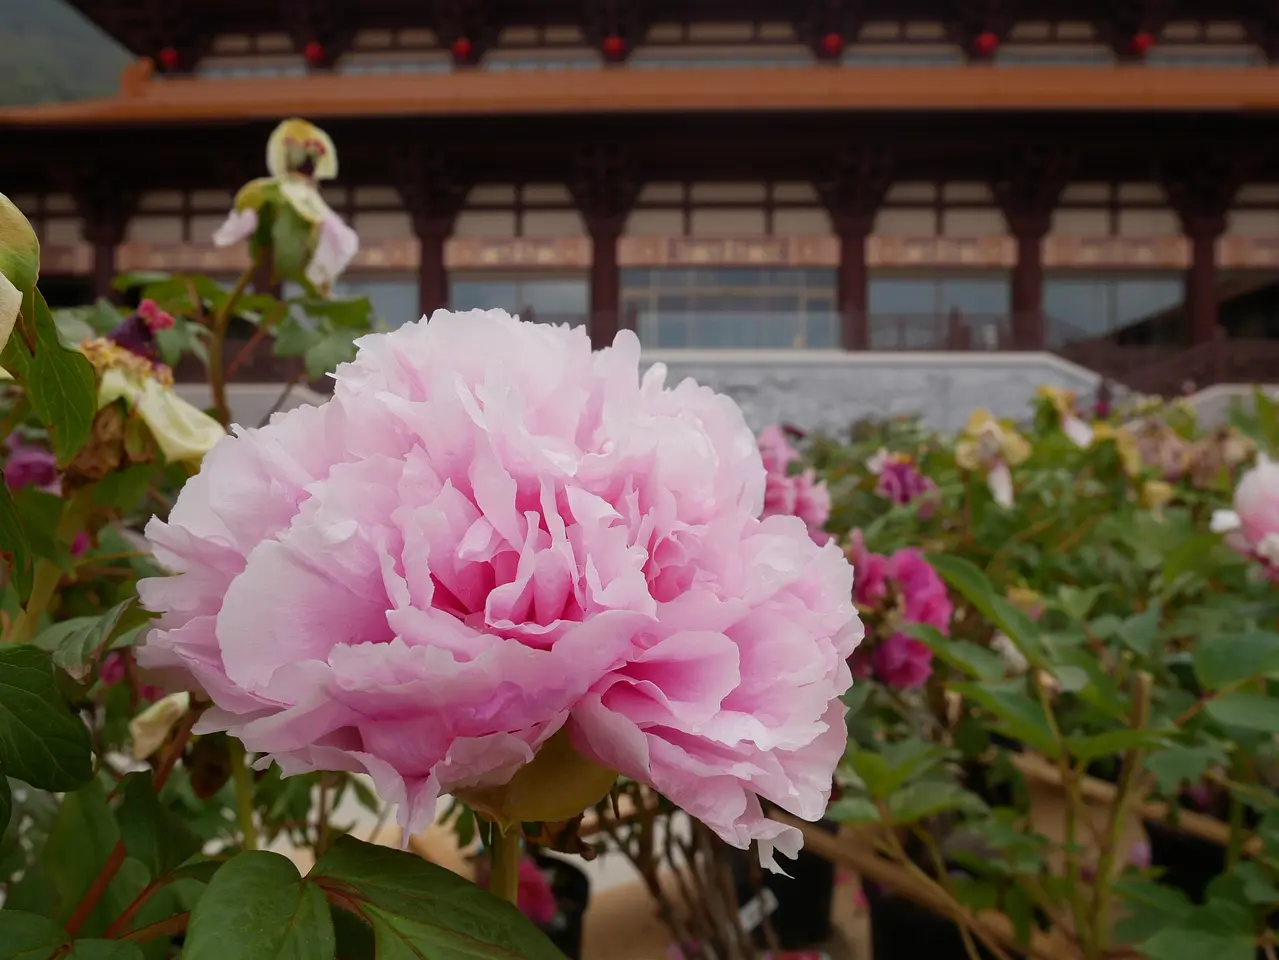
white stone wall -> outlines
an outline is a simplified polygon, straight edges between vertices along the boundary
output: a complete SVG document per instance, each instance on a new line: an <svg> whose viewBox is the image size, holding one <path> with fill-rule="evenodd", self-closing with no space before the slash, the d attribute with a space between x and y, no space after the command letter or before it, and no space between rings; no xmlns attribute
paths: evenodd
<svg viewBox="0 0 1279 960"><path fill-rule="evenodd" d="M1000 416L1024 417L1037 386L1049 384L1079 391L1080 397L1088 397L1098 388L1098 376L1051 354L941 353L867 353L775 351L654 351L645 355L645 365L660 361L668 366L668 383L691 377L733 397L742 407L751 426L757 430L773 422L786 422L807 430L840 432L859 419L919 413L931 427L949 431L960 429L972 411L983 406ZM273 405L282 388L269 384L251 384L232 387L232 405L236 421L250 426L257 425ZM199 406L209 405L207 387L183 384L182 393ZM287 406L324 401L323 397L301 387L292 393Z"/></svg>

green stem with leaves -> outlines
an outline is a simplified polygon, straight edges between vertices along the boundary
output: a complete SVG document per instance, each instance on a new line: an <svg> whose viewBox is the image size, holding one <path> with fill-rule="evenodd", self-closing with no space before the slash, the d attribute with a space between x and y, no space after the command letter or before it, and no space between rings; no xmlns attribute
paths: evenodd
<svg viewBox="0 0 1279 960"><path fill-rule="evenodd" d="M260 270L263 260L263 253L259 250L252 263L245 272L241 274L228 297L215 312L210 323L210 340L208 346L208 376L215 416L224 427L229 427L231 416L226 393L226 372L224 368L224 347L226 335L233 310L238 301Z"/></svg>
<svg viewBox="0 0 1279 960"><path fill-rule="evenodd" d="M241 742L232 737L230 743L233 786L236 800L237 820L243 838L242 845L244 850L255 850L258 846L258 834L254 816L254 795L245 748Z"/></svg>
<svg viewBox="0 0 1279 960"><path fill-rule="evenodd" d="M519 867L521 838L518 826L507 827L504 831L499 825L494 825L491 832L492 842L489 847L491 861L490 890L494 895L513 904L517 904L518 898Z"/></svg>
<svg viewBox="0 0 1279 960"><path fill-rule="evenodd" d="M1093 917L1093 957L1102 958L1109 948L1111 932L1111 912L1113 875L1123 833L1133 807L1140 799L1137 787L1141 777L1142 749L1136 746L1125 754L1117 787L1117 793L1111 808L1105 842L1102 847L1094 890ZM1151 677L1143 672L1136 672L1134 679L1129 727L1134 730L1143 730L1149 722L1151 699Z"/></svg>
<svg viewBox="0 0 1279 960"><path fill-rule="evenodd" d="M33 640L41 618L47 610L55 595L63 573L61 566L46 558L40 558L34 566L32 590L25 606L17 618L7 639L14 643L24 643ZM65 503L60 520L55 531L55 537L59 542L70 545L84 525L91 503L91 488L85 488L72 495Z"/></svg>

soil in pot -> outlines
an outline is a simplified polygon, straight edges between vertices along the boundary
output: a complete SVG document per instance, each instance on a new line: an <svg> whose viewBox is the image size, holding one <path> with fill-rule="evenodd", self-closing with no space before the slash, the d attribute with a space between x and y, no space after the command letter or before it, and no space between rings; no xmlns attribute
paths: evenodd
<svg viewBox="0 0 1279 960"><path fill-rule="evenodd" d="M781 948L790 950L819 945L832 936L831 912L835 885L835 868L833 864L804 848L795 861L778 854L777 861L790 877L762 870L753 851L729 850L738 900L752 920L758 915L761 919L751 932L758 946L766 946L766 937L761 910L751 902L762 896L768 905L776 904L768 918ZM832 835L838 832L838 823L823 819L817 824L818 828Z"/></svg>
<svg viewBox="0 0 1279 960"><path fill-rule="evenodd" d="M569 960L580 960L581 954L584 915L590 901L590 880L582 870L564 860L537 852L533 857L540 869L547 873L559 910L551 924L543 929L547 936Z"/></svg>
<svg viewBox="0 0 1279 960"><path fill-rule="evenodd" d="M906 898L893 895L873 882L863 881L863 890L869 908L871 925L871 956L876 960L969 960L959 928L952 920L934 913ZM985 960L994 960L994 956L978 941L978 954Z"/></svg>

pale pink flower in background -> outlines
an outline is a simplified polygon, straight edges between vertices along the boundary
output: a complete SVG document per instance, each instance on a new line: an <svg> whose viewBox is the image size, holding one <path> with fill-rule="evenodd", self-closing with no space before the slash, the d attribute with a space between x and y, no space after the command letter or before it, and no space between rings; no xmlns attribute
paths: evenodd
<svg viewBox="0 0 1279 960"><path fill-rule="evenodd" d="M306 278L320 290L328 290L348 266L359 250L359 237L339 216L331 211L320 224L314 252L306 268Z"/></svg>
<svg viewBox="0 0 1279 960"><path fill-rule="evenodd" d="M791 466L799 461L799 454L789 442L781 426L772 425L761 431L757 440L766 475L762 516L797 516L808 526L812 537L819 545L827 542L832 538L822 529L829 518L831 507L830 494L825 482L817 479L814 470L807 468L798 473L791 473Z"/></svg>
<svg viewBox="0 0 1279 960"><path fill-rule="evenodd" d="M1234 510L1214 512L1211 522L1212 531L1227 534L1227 541L1232 547L1264 564L1272 577L1279 578L1279 464L1272 462L1266 455L1260 454L1256 465L1243 476L1236 489L1234 497Z"/></svg>
<svg viewBox="0 0 1279 960"><path fill-rule="evenodd" d="M846 738L840 696L852 681L846 661L863 635L852 602L852 570L835 545L817 546L797 516L760 517L766 481L760 451L735 402L689 380L670 388L660 363L639 377L640 344L630 331L595 354L583 330L520 322L501 312L440 313L431 319L360 340L357 360L339 368L332 401L279 414L262 430L242 430L216 447L181 493L166 523L154 519L146 530L158 560L177 575L140 584L143 604L162 615L137 655L139 665L205 691L214 702L199 730L226 730L289 774L316 770L367 771L410 833L429 825L440 793L487 790L506 783L552 739L597 775L613 771L649 784L740 848L759 840L761 861L774 867L773 848L793 856L803 842L798 832L766 818L761 799L811 821L821 818Z"/></svg>

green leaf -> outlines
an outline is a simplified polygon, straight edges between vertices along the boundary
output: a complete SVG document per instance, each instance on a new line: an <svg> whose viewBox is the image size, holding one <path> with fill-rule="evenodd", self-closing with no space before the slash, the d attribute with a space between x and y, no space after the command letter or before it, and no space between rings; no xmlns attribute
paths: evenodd
<svg viewBox="0 0 1279 960"><path fill-rule="evenodd" d="M1209 701L1205 707L1205 712L1215 721L1224 726L1279 735L1279 700L1261 694L1246 692L1234 692Z"/></svg>
<svg viewBox="0 0 1279 960"><path fill-rule="evenodd" d="M1086 619L1097 602L1111 587L1107 584L1103 584L1084 589L1067 585L1059 586L1056 601L1057 606L1068 616L1072 619L1081 621Z"/></svg>
<svg viewBox="0 0 1279 960"><path fill-rule="evenodd" d="M1150 938L1161 930L1182 920L1194 909L1187 896L1180 890L1148 879L1124 878L1117 881L1114 886L1115 894L1122 898L1126 914L1116 925L1115 936L1120 943L1132 943Z"/></svg>
<svg viewBox="0 0 1279 960"><path fill-rule="evenodd" d="M846 756L847 762L864 786L867 793L874 799L884 799L892 792L891 775L887 761L881 754L874 751L851 749Z"/></svg>
<svg viewBox="0 0 1279 960"><path fill-rule="evenodd" d="M2 765L0 763L0 836L7 829L12 815L12 791Z"/></svg>
<svg viewBox="0 0 1279 960"><path fill-rule="evenodd" d="M303 298L297 302L309 316L326 319L336 327L362 332L368 332L373 311L371 301L366 297L343 299Z"/></svg>
<svg viewBox="0 0 1279 960"><path fill-rule="evenodd" d="M0 647L0 759L7 773L40 789L55 791L75 790L93 778L92 747L88 730L79 716L71 712L58 687L54 663L47 653L30 645Z"/></svg>
<svg viewBox="0 0 1279 960"><path fill-rule="evenodd" d="M1161 792L1170 793L1183 784L1193 784L1200 780L1208 768L1215 764L1225 765L1228 761L1228 756L1224 748L1217 744L1191 747L1171 747L1153 752L1144 758L1144 766L1154 777Z"/></svg>
<svg viewBox="0 0 1279 960"><path fill-rule="evenodd" d="M959 811L967 813L978 813L986 810L985 804L973 794L952 783L925 780L909 784L889 798L888 807L894 825L907 825L947 811Z"/></svg>
<svg viewBox="0 0 1279 960"><path fill-rule="evenodd" d="M1148 729L1121 729L1090 736L1066 737L1067 752L1085 764L1097 759L1129 751L1135 748L1146 748L1163 745L1167 742L1168 732Z"/></svg>
<svg viewBox="0 0 1279 960"><path fill-rule="evenodd" d="M959 684L954 687L956 693L971 700L987 710L998 719L1003 732L1051 758L1059 755L1060 748L1042 704L1028 696L1019 683L995 685Z"/></svg>
<svg viewBox="0 0 1279 960"><path fill-rule="evenodd" d="M427 862L411 854L367 844L344 835L320 859L308 878L328 889L340 889L374 927L379 960L395 957L489 960L563 960L562 955L538 929L514 907L442 867Z"/></svg>
<svg viewBox="0 0 1279 960"><path fill-rule="evenodd" d="M57 893L60 904L59 917L65 920L80 902L111 853L119 837L118 829L108 807L104 790L95 780L83 788L65 796L52 825L41 856L44 871Z"/></svg>
<svg viewBox="0 0 1279 960"><path fill-rule="evenodd" d="M929 554L926 559L951 587L960 593L978 612L1010 638L1031 664L1043 668L1046 664L1038 627L1028 616L1005 598L996 594L986 575L972 563L959 557L942 554Z"/></svg>
<svg viewBox="0 0 1279 960"><path fill-rule="evenodd" d="M1253 631L1244 633L1230 634L1199 639L1194 645L1193 656L1195 672L1201 686L1207 691L1213 691L1279 670L1279 634L1267 631Z"/></svg>
<svg viewBox="0 0 1279 960"><path fill-rule="evenodd" d="M133 943L119 940L78 940L66 960L143 960L143 955L139 946Z"/></svg>
<svg viewBox="0 0 1279 960"><path fill-rule="evenodd" d="M920 624L904 624L901 631L927 645L936 656L972 679L989 681L1002 679L1008 670L1004 660L998 653L974 643L948 638L932 626Z"/></svg>
<svg viewBox="0 0 1279 960"><path fill-rule="evenodd" d="M31 546L20 515L2 471L0 471L0 561L8 565L14 582L22 599L30 593L33 560Z"/></svg>
<svg viewBox="0 0 1279 960"><path fill-rule="evenodd" d="M216 874L192 912L182 956L184 960L223 960L229 956L241 960L331 960L335 955L335 937L329 909L319 888L303 881L293 863L279 854L261 851L243 852L226 863Z"/></svg>
<svg viewBox="0 0 1279 960"><path fill-rule="evenodd" d="M271 239L275 260L274 267L276 279L301 281L310 257L312 226L286 203L276 204L271 231Z"/></svg>
<svg viewBox="0 0 1279 960"><path fill-rule="evenodd" d="M36 646L50 653L55 664L79 678L84 678L87 668L105 652L122 616L134 601L130 597L100 615L74 618L56 623L42 631L34 640Z"/></svg>
<svg viewBox="0 0 1279 960"><path fill-rule="evenodd" d="M151 773L130 774L123 783L124 799L115 816L128 854L148 867L152 877L159 879L184 863L201 849L202 841L187 826L181 818L162 805L153 787Z"/></svg>
<svg viewBox="0 0 1279 960"><path fill-rule="evenodd" d="M65 930L49 918L11 909L0 910L0 960L47 960L55 952L67 943L68 938Z"/></svg>
<svg viewBox="0 0 1279 960"><path fill-rule="evenodd" d="M1149 960L1239 960L1254 960L1256 948L1253 937L1243 934L1226 934L1208 930L1193 929L1182 926L1166 927L1139 945L1142 955Z"/></svg>
<svg viewBox="0 0 1279 960"><path fill-rule="evenodd" d="M826 814L830 819L840 823L879 823L881 818L878 808L867 798L846 795L830 805Z"/></svg>
<svg viewBox="0 0 1279 960"><path fill-rule="evenodd" d="M353 360L357 351L353 342L360 334L347 330L339 330L325 335L305 351L304 361L308 377L313 380L322 378L325 374L333 371L341 364Z"/></svg>
<svg viewBox="0 0 1279 960"><path fill-rule="evenodd" d="M24 314L30 308L35 340L33 355L20 335L13 337L0 355L0 364L25 387L35 413L49 432L52 446L60 462L66 463L88 439L97 409L97 385L92 366L84 355L63 345L48 307L38 290L24 302Z"/></svg>
<svg viewBox="0 0 1279 960"><path fill-rule="evenodd" d="M1119 627L1116 633L1119 639L1131 650L1144 658L1151 657L1155 642L1160 634L1160 623L1162 612L1158 607L1153 607L1140 614L1127 618Z"/></svg>

